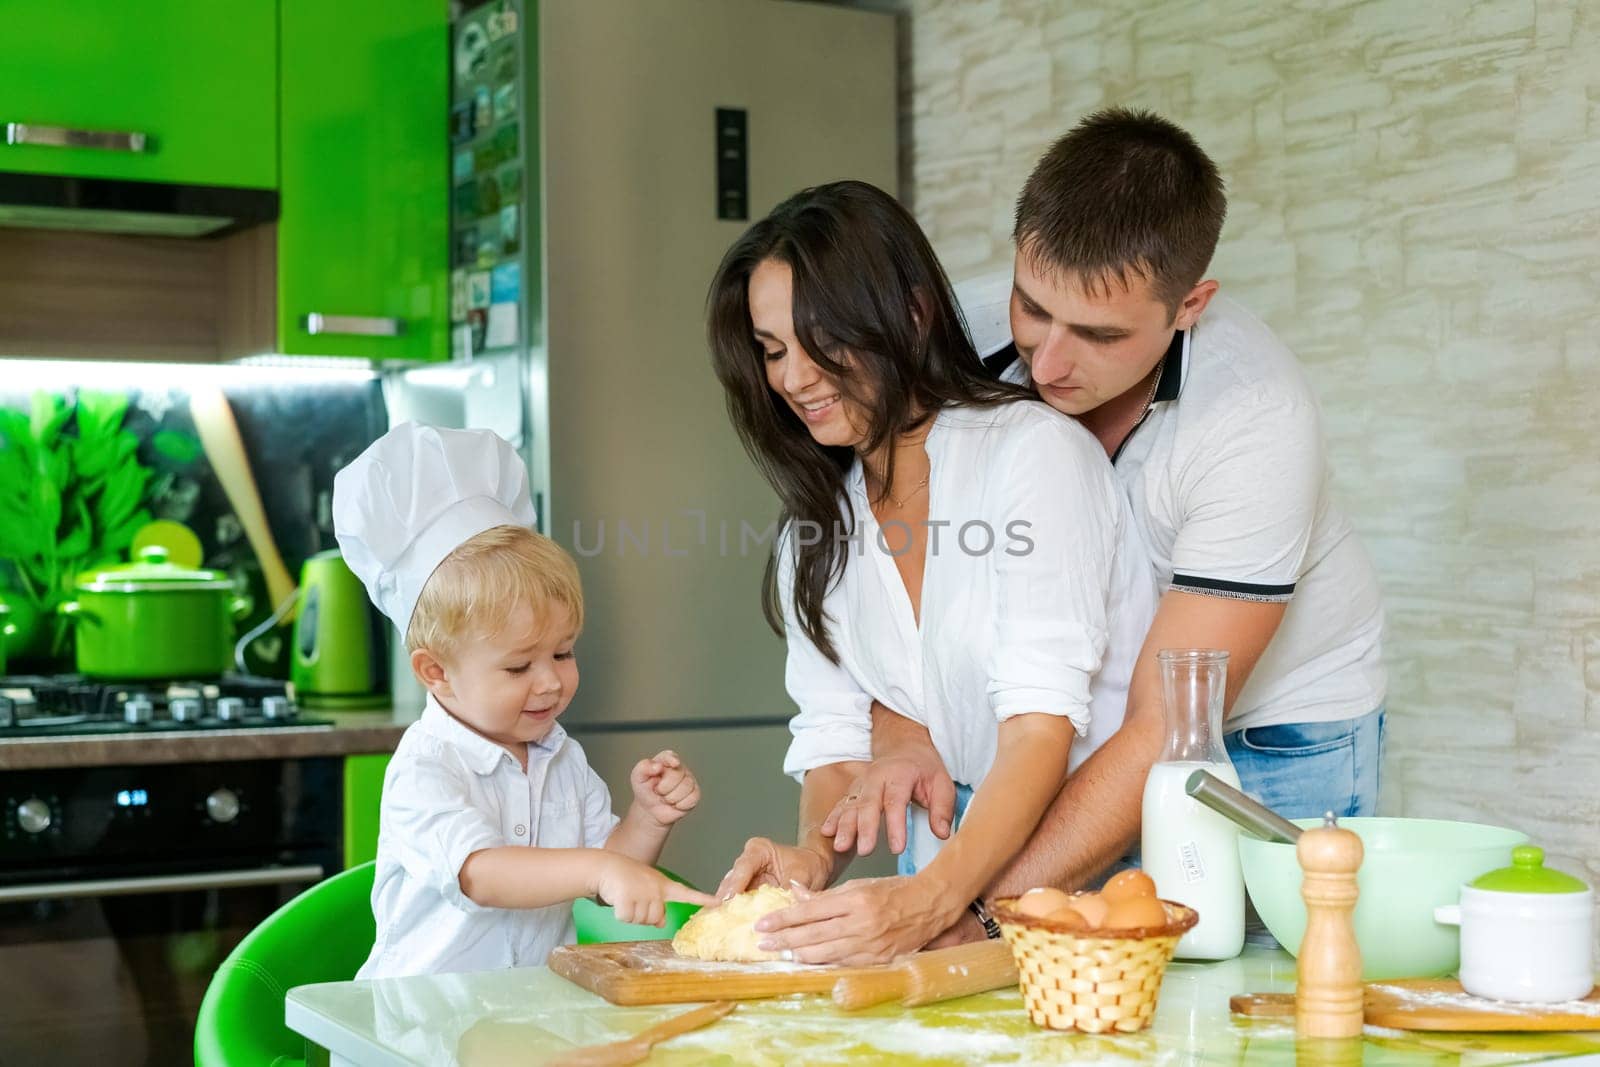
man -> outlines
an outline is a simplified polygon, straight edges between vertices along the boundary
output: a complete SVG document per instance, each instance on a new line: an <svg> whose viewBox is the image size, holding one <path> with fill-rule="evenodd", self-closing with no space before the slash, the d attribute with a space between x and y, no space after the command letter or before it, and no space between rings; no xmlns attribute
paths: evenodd
<svg viewBox="0 0 1600 1067"><path fill-rule="evenodd" d="M1287 816L1372 814L1376 804L1386 682L1380 651L1383 623L1375 572L1347 519L1330 504L1324 447L1314 397L1292 353L1260 322L1205 279L1227 208L1217 168L1185 131L1151 113L1112 109L1091 115L1050 148L1030 176L1017 203L1014 275L957 287L977 348L997 374L1033 385L1046 403L1077 419L1100 439L1129 498L1164 593L1139 659L1124 721L1116 734L1069 778L1024 850L990 888L990 897L1014 894L1036 885L1091 885L1138 842L1143 782L1162 745L1163 712L1156 653L1163 648L1204 647L1229 651L1225 742L1246 790ZM904 849L907 801L928 807L934 834L949 836L956 792L922 727L875 704L872 768L829 819L837 850L872 851L881 817L894 852ZM983 936L970 916L947 937Z"/></svg>

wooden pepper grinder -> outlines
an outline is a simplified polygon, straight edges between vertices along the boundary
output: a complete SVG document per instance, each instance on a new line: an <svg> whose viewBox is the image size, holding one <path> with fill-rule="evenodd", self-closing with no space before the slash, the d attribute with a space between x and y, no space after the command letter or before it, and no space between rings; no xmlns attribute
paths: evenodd
<svg viewBox="0 0 1600 1067"><path fill-rule="evenodd" d="M1302 893L1307 913L1307 925L1297 962L1296 1029L1304 1037L1343 1038L1361 1036L1364 1019L1362 961L1354 930L1353 913L1358 895L1357 874L1363 858L1363 844L1355 833L1339 828L1335 816L1329 811L1322 827L1304 831L1297 844L1297 858L1303 873Z"/></svg>

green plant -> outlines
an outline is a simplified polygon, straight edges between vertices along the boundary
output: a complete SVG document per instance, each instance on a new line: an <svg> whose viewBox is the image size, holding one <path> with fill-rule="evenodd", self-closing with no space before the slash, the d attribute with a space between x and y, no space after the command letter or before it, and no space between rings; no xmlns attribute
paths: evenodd
<svg viewBox="0 0 1600 1067"><path fill-rule="evenodd" d="M34 394L30 412L0 408L0 560L8 564L10 584L51 622L50 653L59 655L65 647L66 621L55 616L55 607L68 596L79 572L123 557L136 531L151 519L142 502L151 471L137 460L138 436L122 427L128 404L125 395L78 390L74 403L45 391Z"/></svg>

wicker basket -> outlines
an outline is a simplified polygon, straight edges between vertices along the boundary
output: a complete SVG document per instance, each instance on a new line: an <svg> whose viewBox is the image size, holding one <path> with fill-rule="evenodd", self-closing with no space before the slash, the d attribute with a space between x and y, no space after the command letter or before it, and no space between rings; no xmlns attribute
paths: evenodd
<svg viewBox="0 0 1600 1067"><path fill-rule="evenodd" d="M1184 905L1162 900L1171 920L1163 926L1122 930L1074 930L1062 924L1019 914L1012 909L1015 899L1003 899L995 903L994 914L1016 959L1024 1001L1034 1024L1052 1029L1093 1033L1139 1031L1149 1026L1154 1015L1163 974L1181 936L1198 922L1198 913Z"/></svg>

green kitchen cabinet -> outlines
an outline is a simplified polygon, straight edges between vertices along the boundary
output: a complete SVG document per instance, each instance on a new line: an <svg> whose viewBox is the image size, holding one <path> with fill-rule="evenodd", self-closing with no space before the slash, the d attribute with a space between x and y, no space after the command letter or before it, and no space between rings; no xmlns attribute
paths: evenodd
<svg viewBox="0 0 1600 1067"><path fill-rule="evenodd" d="M282 353L415 361L448 359L447 9L444 0L280 0L281 213L278 227L278 336Z"/></svg>
<svg viewBox="0 0 1600 1067"><path fill-rule="evenodd" d="M0 0L0 130L0 171L219 186L274 188L278 172L277 103L278 13L276 0L230 0L226 3L198 3L193 0L73 0L67 3L41 3L36 0ZM106 147L81 147L85 131L98 135Z"/></svg>
<svg viewBox="0 0 1600 1067"><path fill-rule="evenodd" d="M376 857L382 785L391 753L348 755L344 761L343 819L343 859L346 870Z"/></svg>

